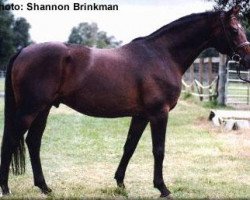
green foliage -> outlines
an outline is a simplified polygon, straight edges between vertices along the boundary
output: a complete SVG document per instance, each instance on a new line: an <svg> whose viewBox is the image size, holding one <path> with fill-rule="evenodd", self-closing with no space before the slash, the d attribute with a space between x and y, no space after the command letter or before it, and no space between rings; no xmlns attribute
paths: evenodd
<svg viewBox="0 0 250 200"><path fill-rule="evenodd" d="M115 36L108 36L106 32L102 31L99 31L99 29L96 23L91 23L91 24L84 22L85 23L80 23L77 27L73 27L73 28L69 37L68 41L69 43L82 44L90 47L105 48L111 48L119 46L121 43L121 41L117 41L114 37Z"/></svg>
<svg viewBox="0 0 250 200"><path fill-rule="evenodd" d="M218 57L219 55L218 51L215 49L213 48L209 48L205 50L198 56L202 58L211 57Z"/></svg>
<svg viewBox="0 0 250 200"><path fill-rule="evenodd" d="M10 57L15 51L24 47L30 44L30 40L29 31L30 26L27 21L23 18L15 19L14 18L13 14L9 11L5 10L1 10L0 13L0 70L3 70L5 65L6 65ZM0 0L0 5L4 4L5 0Z"/></svg>
<svg viewBox="0 0 250 200"><path fill-rule="evenodd" d="M185 100L192 98L192 94L188 92L184 92L182 98Z"/></svg>
<svg viewBox="0 0 250 200"><path fill-rule="evenodd" d="M204 102L203 105L205 108L212 108L210 109L218 108L216 109L221 108L225 108L225 106L223 106L219 105L217 100L215 99L211 101Z"/></svg>
<svg viewBox="0 0 250 200"><path fill-rule="evenodd" d="M30 25L26 20L25 18L18 18L14 23L13 29L14 35L14 45L16 49L20 49L24 47L29 45L31 43L30 41L30 37L29 33Z"/></svg>
<svg viewBox="0 0 250 200"><path fill-rule="evenodd" d="M13 24L14 18L12 14L10 12L6 11L0 11L0 67L7 63L8 60L10 56L14 51L13 40L13 32L11 28L12 24ZM0 2L1 5L3 3L1 2Z"/></svg>

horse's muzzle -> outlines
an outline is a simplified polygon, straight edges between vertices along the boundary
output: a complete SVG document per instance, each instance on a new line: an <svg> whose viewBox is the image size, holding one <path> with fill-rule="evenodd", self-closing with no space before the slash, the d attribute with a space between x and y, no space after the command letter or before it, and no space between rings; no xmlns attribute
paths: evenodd
<svg viewBox="0 0 250 200"><path fill-rule="evenodd" d="M250 68L250 54L247 54L242 58L240 63L243 68L243 70L249 70Z"/></svg>

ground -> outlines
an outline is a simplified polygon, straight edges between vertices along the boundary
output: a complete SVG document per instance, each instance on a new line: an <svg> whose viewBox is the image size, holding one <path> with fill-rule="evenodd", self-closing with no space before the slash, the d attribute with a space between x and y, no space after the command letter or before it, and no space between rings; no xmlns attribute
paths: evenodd
<svg viewBox="0 0 250 200"><path fill-rule="evenodd" d="M159 192L153 188L153 161L150 130L148 126L142 137L138 147L128 167L125 180L126 190L117 190L115 181L113 177L121 157L124 143L126 139L130 118L111 119L93 118L76 113L63 105L59 109L53 108L50 115L43 140L41 154L44 173L49 186L53 189L53 193L48 197L52 199L64 198L123 199L129 198L142 199L154 199L159 197ZM175 198L206 198L211 199L250 198L250 138L249 131L243 130L236 132L227 132L221 128L216 128L207 120L210 110L209 106L188 100L180 100L177 107L170 114L166 145L166 155L163 170L166 183ZM29 160L27 163L27 173L22 176L10 176L10 187L13 194L6 199L19 198L31 199L38 198L46 198L40 191L33 186L32 173ZM0 133L3 129L3 100L0 98Z"/></svg>

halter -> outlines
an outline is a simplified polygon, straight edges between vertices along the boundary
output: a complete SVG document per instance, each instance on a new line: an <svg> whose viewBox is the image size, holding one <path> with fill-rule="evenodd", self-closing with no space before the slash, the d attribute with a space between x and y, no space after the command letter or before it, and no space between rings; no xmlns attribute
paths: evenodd
<svg viewBox="0 0 250 200"><path fill-rule="evenodd" d="M241 77L240 69L243 68L240 66L242 66L241 62L242 58L237 52L237 50L242 49L240 48L245 48L246 46L250 46L250 42L248 41L246 41L236 46L236 48L234 48L232 43L230 42L230 38L228 34L227 33L223 19L224 19L224 13L221 13L220 19L223 29L224 35L225 35L228 46L229 46L232 53L231 60L235 61L237 65L236 67L238 78L246 82L250 83L250 80L245 79ZM236 18L235 16L231 16L230 20L231 19Z"/></svg>

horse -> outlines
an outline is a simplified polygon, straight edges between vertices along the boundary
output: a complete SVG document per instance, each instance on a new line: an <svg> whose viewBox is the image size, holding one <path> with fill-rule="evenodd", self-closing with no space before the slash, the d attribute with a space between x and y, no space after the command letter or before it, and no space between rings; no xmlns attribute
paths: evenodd
<svg viewBox="0 0 250 200"><path fill-rule="evenodd" d="M132 117L122 157L114 177L118 187L125 187L124 182L126 169L146 126L150 123L152 139L152 151L154 158L153 186L159 190L161 197L169 197L170 191L165 184L162 171L163 165L168 114L176 105L181 92L181 82L182 76L199 54L206 48L213 47L221 53L236 59L246 68L250 69L250 44L247 39L243 28L239 20L240 7L236 6L228 11L212 11L188 15L162 27L149 35L135 39L129 43L115 49L102 49L90 48L80 45L52 42L31 45L21 50L10 59L7 69L5 95L5 116L1 152L0 183L2 194L6 195L10 193L8 185L9 173L11 162L14 174L21 174L25 172L25 164L24 149L26 141L29 152L34 179L34 185L41 189L42 193L47 194L52 191L46 183L41 165L40 154L41 139L46 125L46 121L52 106L58 107L61 103L79 112L90 116L112 118L128 116ZM26 140L24 136L27 131Z"/></svg>

